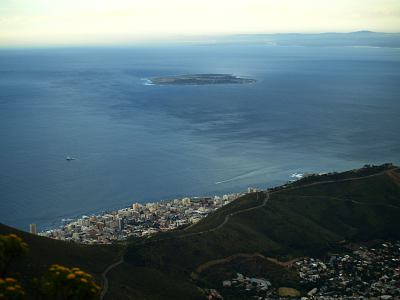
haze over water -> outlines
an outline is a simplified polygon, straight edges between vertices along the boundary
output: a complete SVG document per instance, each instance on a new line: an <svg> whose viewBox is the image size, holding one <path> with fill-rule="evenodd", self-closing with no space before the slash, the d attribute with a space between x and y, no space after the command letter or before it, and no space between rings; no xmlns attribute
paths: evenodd
<svg viewBox="0 0 400 300"><path fill-rule="evenodd" d="M248 46L211 45L207 46L186 46L119 48L93 48L0 50L0 221L26 230L29 223L37 223L41 230L58 223L61 219L124 207L136 203L192 195L210 195L244 190L249 186L268 187L286 182L292 173L337 171L359 167L366 163L400 162L400 98L400 50L387 48ZM167 86L145 85L143 79L156 76L197 73L227 73L256 79L258 83L245 85ZM70 163L65 160L67 155L78 158Z"/></svg>

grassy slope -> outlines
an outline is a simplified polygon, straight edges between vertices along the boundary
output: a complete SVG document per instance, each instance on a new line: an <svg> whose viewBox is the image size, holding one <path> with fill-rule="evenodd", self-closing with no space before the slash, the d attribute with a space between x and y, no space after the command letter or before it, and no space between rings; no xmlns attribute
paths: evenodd
<svg viewBox="0 0 400 300"><path fill-rule="evenodd" d="M14 233L21 237L29 246L29 250L28 254L13 264L10 273L23 281L25 287L29 285L32 278L41 276L51 264L56 263L69 267L79 267L90 273L96 277L96 281L100 284L101 273L106 267L114 261L119 259L120 246L90 246L64 242L50 239L34 235L0 224L0 234L5 234Z"/></svg>
<svg viewBox="0 0 400 300"><path fill-rule="evenodd" d="M271 194L270 202L264 208L247 212L233 216L225 227L217 231L195 236L165 240L143 245L131 245L126 258L131 269L140 268L150 270L162 270L164 274L189 278L192 271L201 264L211 260L226 257L233 254L259 252L266 256L273 256L286 259L304 255L317 255L326 252L332 243L344 240L360 241L378 238L400 238L400 226L399 209L393 206L400 206L400 185L387 175L383 174L378 176L357 180L324 184ZM242 207L246 207L259 204L261 199L257 200L254 195L247 195L245 198L225 208L216 214L209 217L188 231L192 232L201 231L221 222L226 214ZM169 235L180 236L181 231Z"/></svg>
<svg viewBox="0 0 400 300"><path fill-rule="evenodd" d="M286 259L304 255L315 255L328 250L331 243L345 239L354 241L381 238L400 238L400 226L399 209L394 207L400 207L400 181L396 181L397 176L381 175L358 180L325 184L280 191L271 195L266 207L232 216L227 224L219 230L199 235L181 237L187 234L206 230L214 227L223 222L226 215L238 210L259 205L264 200L254 194L247 195L223 208L187 230L168 233L150 238L151 243L143 244L142 240L131 240L124 263L109 273L109 292L106 299L205 299L198 286L219 288L221 278L249 265L240 260L228 264L210 268L195 281L191 279L192 272L200 265L208 261L226 257L239 253L256 253ZM68 266L78 266L99 277L103 269L113 261L118 260L119 246L85 246L51 240L25 233L0 225L0 233L16 232L27 241L30 247L29 255L16 265L14 271L19 272L25 281L40 274L52 263L58 263ZM286 272L281 268L264 262L262 271L272 276L272 281L279 282L284 278L294 279L293 275ZM399 170L393 172L400 176Z"/></svg>
<svg viewBox="0 0 400 300"><path fill-rule="evenodd" d="M131 264L124 263L111 272L109 276L109 291L104 299L118 299L163 300L168 299L181 300L194 299L192 300L200 299L204 300L204 294L185 276L180 273L170 273L152 268L135 266L134 268Z"/></svg>

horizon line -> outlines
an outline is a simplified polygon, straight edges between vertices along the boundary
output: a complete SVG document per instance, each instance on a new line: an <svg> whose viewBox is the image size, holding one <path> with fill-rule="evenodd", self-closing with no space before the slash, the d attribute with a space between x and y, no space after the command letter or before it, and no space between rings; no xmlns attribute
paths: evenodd
<svg viewBox="0 0 400 300"><path fill-rule="evenodd" d="M158 44L162 45L173 44L196 44L207 42L206 38L216 38L240 36L262 36L285 35L303 35L305 36L331 34L359 34L363 33L368 34L379 34L400 35L400 31L374 31L361 29L354 31L330 31L308 32L298 32L294 31L286 32L252 32L222 33L186 34L172 34L160 36L154 36L147 38L131 39L127 39L127 41L115 41L102 43L97 41L95 42L71 42L47 43L43 42L33 43L11 43L0 45L0 49L16 49L39 48L61 48L104 47L126 47L133 46L154 45Z"/></svg>

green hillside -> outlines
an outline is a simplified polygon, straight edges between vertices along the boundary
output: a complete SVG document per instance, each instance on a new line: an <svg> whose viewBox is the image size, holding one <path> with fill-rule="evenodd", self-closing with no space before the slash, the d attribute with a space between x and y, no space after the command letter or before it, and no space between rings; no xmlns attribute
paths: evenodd
<svg viewBox="0 0 400 300"><path fill-rule="evenodd" d="M378 239L400 239L400 170L386 164L382 167L370 167L343 173L334 173L321 176L311 176L300 181L267 191L248 194L222 208L188 229L156 235L150 238L130 240L123 256L125 260L108 273L109 287L105 299L204 299L207 289L212 288L225 292L221 285L222 279L231 277L238 272L243 272L251 276L268 277L274 286L299 287L297 275L285 266L285 262L300 256L321 256L330 251L335 251L348 242L360 242ZM39 273L50 264L55 262L70 266L78 266L99 277L103 270L121 257L122 246L82 246L19 233L27 241L31 250L28 257L15 266L15 271L20 272L25 281ZM241 299L239 295L233 295L226 291L225 299ZM1 233L15 231L8 227L0 226Z"/></svg>
<svg viewBox="0 0 400 300"><path fill-rule="evenodd" d="M399 217L400 201L400 184L398 169L389 167L372 169L356 170L349 173L325 175L323 180L317 176L315 181L305 180L302 186L297 182L282 189L269 193L269 199L264 207L231 216L225 226L214 231L207 232L222 222L227 215L246 208L260 205L267 196L266 192L247 195L213 214L188 230L154 237L145 243L141 242L131 244L126 255L126 265L133 269L162 270L164 274L186 278L188 283L205 287L215 287L216 281L209 282L208 276L193 274L197 267L209 261L226 257L240 253L259 253L267 257L273 257L284 261L304 255L322 255L327 251L335 249L337 243L343 241L365 241L381 238L400 238L400 221ZM281 267L281 273L274 271L274 277L279 280L285 269ZM117 282L118 269L114 275Z"/></svg>

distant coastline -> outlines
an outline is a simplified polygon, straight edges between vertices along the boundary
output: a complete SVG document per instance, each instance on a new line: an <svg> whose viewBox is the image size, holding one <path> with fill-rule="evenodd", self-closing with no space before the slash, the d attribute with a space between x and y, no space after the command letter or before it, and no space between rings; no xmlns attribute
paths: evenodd
<svg viewBox="0 0 400 300"><path fill-rule="evenodd" d="M230 74L187 74L183 75L177 75L171 76L155 77L147 79L145 84L148 85L201 85L224 84L246 84L255 83L256 81L255 79L245 78L240 77Z"/></svg>

